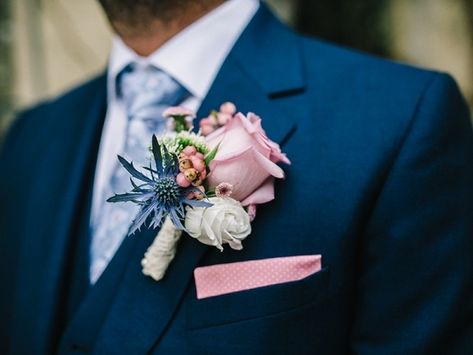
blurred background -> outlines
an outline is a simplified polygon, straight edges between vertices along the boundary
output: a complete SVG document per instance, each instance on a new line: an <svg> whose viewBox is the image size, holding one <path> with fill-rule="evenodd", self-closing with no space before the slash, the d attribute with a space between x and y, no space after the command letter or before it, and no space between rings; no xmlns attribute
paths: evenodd
<svg viewBox="0 0 473 355"><path fill-rule="evenodd" d="M473 108L473 0L266 0L281 18L299 31L388 58L434 69L450 72L460 84L466 98ZM104 16L96 0L0 0L0 133L5 130L14 115L15 110L55 96L105 69L109 50L111 33Z"/></svg>

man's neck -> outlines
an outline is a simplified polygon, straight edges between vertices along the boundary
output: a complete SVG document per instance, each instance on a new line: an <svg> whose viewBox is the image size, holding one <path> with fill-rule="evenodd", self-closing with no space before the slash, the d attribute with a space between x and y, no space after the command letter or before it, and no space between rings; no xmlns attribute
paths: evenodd
<svg viewBox="0 0 473 355"><path fill-rule="evenodd" d="M223 3L226 0L217 0L213 1L208 1L204 4L192 3L184 9L181 15L171 20L163 20L158 18L150 23L144 31L137 31L128 27L127 25L117 22L111 23L114 29L128 47L135 51L139 56L147 57L161 47L165 43L182 30L208 13Z"/></svg>

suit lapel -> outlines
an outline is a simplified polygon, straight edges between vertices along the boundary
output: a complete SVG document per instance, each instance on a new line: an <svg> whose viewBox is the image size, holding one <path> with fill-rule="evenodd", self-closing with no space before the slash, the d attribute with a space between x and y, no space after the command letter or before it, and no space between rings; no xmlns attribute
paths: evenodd
<svg viewBox="0 0 473 355"><path fill-rule="evenodd" d="M304 74L304 65L300 51L299 38L290 30L276 19L264 4L260 4L260 8L235 45L218 74L213 85L201 106L198 117L204 117L213 109L218 109L219 105L226 101L234 102L241 113L254 112L263 117L263 125L270 138L283 145L291 132L295 129L296 123L289 112L284 112L278 103L278 99L304 92L306 85Z"/></svg>
<svg viewBox="0 0 473 355"><path fill-rule="evenodd" d="M111 305L109 309L104 305L102 311L106 314L98 336L89 332L90 337L79 340L86 349L92 347L98 352L116 352L142 354L146 353L159 341L177 309L192 279L193 270L209 248L185 235L181 239L176 257L170 266L163 280L156 282L142 274L140 261L148 246L152 243L157 231L145 230L130 238L126 243L132 243L130 239L135 239L133 248L125 247L119 249L126 257L120 256L114 261L128 264L119 279L115 279L117 287L115 295L105 302ZM265 129L271 137L280 142L287 140L290 134L295 128L295 123L285 114L276 110L274 102L277 98L303 90L304 85L298 47L294 42L296 37L274 19L267 9L262 6L224 63L198 113L198 117L206 116L211 109L217 108L225 101L233 101L241 112L254 111L263 116ZM274 44L266 41L273 38L279 38L287 42L292 50L281 56ZM87 333L85 327L77 327L73 333L77 335L81 329ZM101 296L97 284L96 296L98 300ZM126 337L127 342L116 342ZM93 309L94 300L88 309ZM116 273L110 268L109 273ZM87 313L85 308L82 318ZM253 53L249 57L245 53ZM289 47L286 42L284 48Z"/></svg>

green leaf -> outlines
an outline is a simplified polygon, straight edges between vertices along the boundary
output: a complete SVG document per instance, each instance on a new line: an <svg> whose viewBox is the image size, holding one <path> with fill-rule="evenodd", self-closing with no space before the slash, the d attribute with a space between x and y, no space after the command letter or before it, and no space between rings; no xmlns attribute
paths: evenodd
<svg viewBox="0 0 473 355"><path fill-rule="evenodd" d="M206 165L209 166L210 163L216 156L221 143L219 143L214 149L205 156L204 160Z"/></svg>
<svg viewBox="0 0 473 355"><path fill-rule="evenodd" d="M182 131L186 131L187 129L187 127L185 119L186 116L174 116L175 124L175 131L178 133Z"/></svg>

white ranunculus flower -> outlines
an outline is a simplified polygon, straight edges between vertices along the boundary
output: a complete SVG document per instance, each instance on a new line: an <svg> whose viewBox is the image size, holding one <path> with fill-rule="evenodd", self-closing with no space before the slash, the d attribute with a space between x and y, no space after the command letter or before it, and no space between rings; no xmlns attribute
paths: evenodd
<svg viewBox="0 0 473 355"><path fill-rule="evenodd" d="M233 249L238 250L242 249L242 242L251 232L251 227L249 215L238 201L228 197L215 197L208 200L214 206L205 208L199 207L188 207L185 220L185 227L190 236L207 245L216 246L218 249L223 250L222 244L228 244Z"/></svg>

